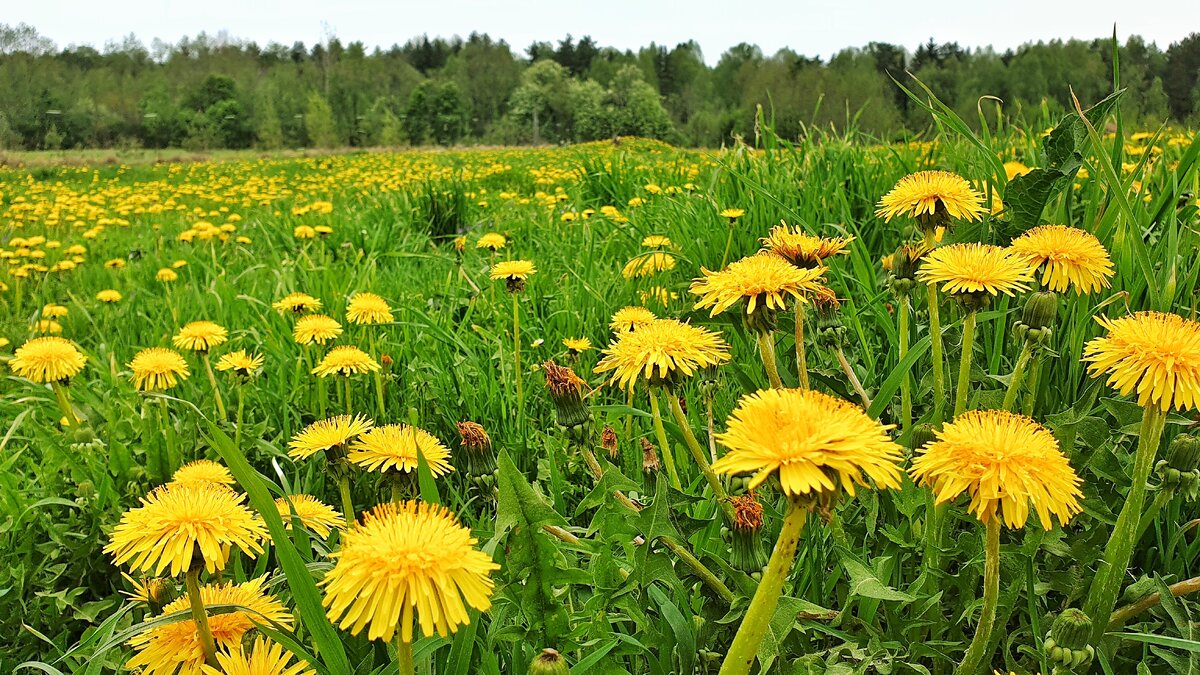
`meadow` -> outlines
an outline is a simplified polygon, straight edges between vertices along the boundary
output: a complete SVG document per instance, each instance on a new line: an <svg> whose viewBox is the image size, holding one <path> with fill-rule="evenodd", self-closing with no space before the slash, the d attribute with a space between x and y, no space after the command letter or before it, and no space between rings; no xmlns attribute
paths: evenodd
<svg viewBox="0 0 1200 675"><path fill-rule="evenodd" d="M939 133L901 145L813 129L799 142L782 141L761 116L758 136L719 151L686 150L638 138L551 148L345 153L323 157L0 168L0 362L0 671L55 673L559 673L1200 673L1200 442L1191 434L1200 397L1200 323L1196 323L1200 143L1192 131L1127 129L1111 102L1028 129L983 114L976 128L924 96Z"/></svg>

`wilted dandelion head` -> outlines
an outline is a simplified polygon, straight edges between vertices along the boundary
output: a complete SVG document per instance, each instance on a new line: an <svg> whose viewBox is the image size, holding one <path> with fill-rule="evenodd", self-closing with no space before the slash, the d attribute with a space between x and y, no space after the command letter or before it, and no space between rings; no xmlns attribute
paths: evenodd
<svg viewBox="0 0 1200 675"><path fill-rule="evenodd" d="M994 296L1003 293L1012 297L1014 291L1028 290L1028 283L1033 282L1033 271L1026 258L1010 249L980 243L964 243L940 247L926 254L917 275L917 279L928 284L941 284L941 291L957 296L982 295Z"/></svg>
<svg viewBox="0 0 1200 675"><path fill-rule="evenodd" d="M1108 374L1108 385L1125 395L1137 390L1139 404L1145 407L1154 405L1165 411L1173 407L1181 411L1193 409L1200 405L1200 323L1173 314L1157 312L1140 312L1130 316L1114 319L1098 317L1098 321L1107 331L1106 335L1091 340L1084 348L1083 360L1089 362L1088 370L1095 377Z"/></svg>
<svg viewBox="0 0 1200 675"><path fill-rule="evenodd" d="M899 488L902 472L897 464L901 458L900 448L888 435L888 427L872 419L860 408L846 401L812 390L788 389L769 389L743 396L728 419L725 432L717 435L717 441L730 451L711 466L715 472L726 474L754 473L749 488L754 489L776 472L782 489L789 497L814 496L843 489L852 496L856 485L868 485L868 478L882 488Z"/></svg>
<svg viewBox="0 0 1200 675"><path fill-rule="evenodd" d="M362 521L345 532L341 550L330 555L337 561L321 582L325 591L324 603L329 619L356 636L366 627L368 638L390 641L398 627L403 641L412 642L415 622L426 637L436 634L446 637L470 621L467 605L481 612L490 609L494 583L489 575L499 567L488 555L474 548L476 541L448 510L438 505L408 501L398 505L387 503L363 515Z"/></svg>
<svg viewBox="0 0 1200 675"><path fill-rule="evenodd" d="M227 468L220 464L211 460L202 459L188 463L176 470L172 476L171 483L176 484L210 484L228 486L233 486L236 482L232 475Z"/></svg>
<svg viewBox="0 0 1200 675"><path fill-rule="evenodd" d="M1042 269L1041 284L1051 291L1064 292L1070 287L1083 296L1110 286L1109 279L1115 272L1107 251L1093 234L1080 229L1059 225L1046 225L1033 228L1013 241L1011 245L1012 249L1027 258L1033 267Z"/></svg>
<svg viewBox="0 0 1200 675"><path fill-rule="evenodd" d="M921 171L902 178L879 202L876 214L887 222L898 216L917 218L928 217L972 221L980 220L987 212L982 195L978 192L962 177L954 173L943 171Z"/></svg>
<svg viewBox="0 0 1200 675"><path fill-rule="evenodd" d="M311 372L321 377L333 375L340 375L347 376L377 371L382 367L372 357L355 346L345 345L334 347Z"/></svg>
<svg viewBox="0 0 1200 675"><path fill-rule="evenodd" d="M170 349L154 347L141 350L127 366L132 372L136 389L143 391L166 391L173 387L182 379L186 379L190 374L187 364L182 355Z"/></svg>
<svg viewBox="0 0 1200 675"><path fill-rule="evenodd" d="M248 652L240 645L230 646L227 651L217 652L217 667L203 665L203 675L315 675L315 671L310 668L307 661L297 658L279 644L271 642L259 635Z"/></svg>
<svg viewBox="0 0 1200 675"><path fill-rule="evenodd" d="M472 451L480 451L489 449L491 446L491 440L485 428L481 425L472 421L462 421L456 423L456 427L460 435L461 439L462 445Z"/></svg>
<svg viewBox="0 0 1200 675"><path fill-rule="evenodd" d="M355 293L348 304L346 316L350 323L362 325L389 323L393 321L392 311L386 300L375 293Z"/></svg>
<svg viewBox="0 0 1200 675"><path fill-rule="evenodd" d="M759 253L734 262L718 273L702 269L703 277L693 281L690 292L701 297L694 306L698 309L711 308L710 316L715 316L737 303L744 302L746 315L753 314L757 309L784 310L788 296L797 301L805 301L805 294L815 292L821 285L823 269L819 268L799 268L773 253Z"/></svg>
<svg viewBox="0 0 1200 675"><path fill-rule="evenodd" d="M294 326L293 335L296 342L302 345L323 344L339 336L342 332L342 327L337 321L325 315L317 314L311 314L299 318Z"/></svg>
<svg viewBox="0 0 1200 675"><path fill-rule="evenodd" d="M307 294L300 292L294 292L273 303L272 307L277 311L281 313L285 313L289 312L294 313L315 312L321 309L322 304L319 299Z"/></svg>
<svg viewBox="0 0 1200 675"><path fill-rule="evenodd" d="M314 422L298 433L289 442L289 457L296 459L304 459L316 453L347 445L352 440L372 428L374 422L362 416L339 415L334 417Z"/></svg>
<svg viewBox="0 0 1200 675"><path fill-rule="evenodd" d="M935 433L935 440L924 446L913 462L910 472L916 481L932 490L938 503L950 501L967 491L971 499L968 510L985 523L999 516L1009 528L1020 528L1025 525L1031 509L1037 512L1042 525L1047 531L1053 527L1052 515L1064 524L1081 511L1080 480L1062 454L1052 433L1032 419L1004 411L967 411Z"/></svg>
<svg viewBox="0 0 1200 675"><path fill-rule="evenodd" d="M418 465L418 455L422 457L435 478L454 471L449 462L450 453L444 444L430 433L420 428L402 424L390 424L376 427L362 434L350 447L348 461L369 471L382 472L392 471L406 473L416 472Z"/></svg>
<svg viewBox="0 0 1200 675"><path fill-rule="evenodd" d="M766 249L800 267L818 267L828 258L839 254L849 253L847 246L853 241L853 237L821 237L807 234L800 228L781 224L774 227L762 241Z"/></svg>
<svg viewBox="0 0 1200 675"><path fill-rule="evenodd" d="M141 500L141 505L125 512L112 534L111 541L105 548L118 565L128 564L132 570L158 574L168 571L173 577L183 573L201 558L209 574L224 569L233 546L249 553L262 553L260 540L267 536L264 527L243 504L244 497L221 485L209 483L175 483L159 487Z"/></svg>
<svg viewBox="0 0 1200 675"><path fill-rule="evenodd" d="M87 359L72 341L59 337L41 337L32 339L16 349L9 365L15 374L39 384L64 381L78 374L86 364Z"/></svg>
<svg viewBox="0 0 1200 675"><path fill-rule="evenodd" d="M721 364L729 359L728 346L718 333L670 319L657 319L650 323L618 335L603 352L604 356L594 370L597 374L612 371L611 382L619 383L620 387L632 389L638 378L645 378L649 384L670 384L680 378L689 376L700 369Z"/></svg>
<svg viewBox="0 0 1200 675"><path fill-rule="evenodd" d="M311 531L322 539L327 538L332 529L340 528L343 522L343 517L337 510L314 497L306 494L296 494L285 497L280 497L275 500L276 507L286 527L290 529L292 525L292 509L303 526Z"/></svg>
<svg viewBox="0 0 1200 675"><path fill-rule="evenodd" d="M628 332L657 320L657 317L649 310L643 307L637 306L627 306L617 311L613 316L611 320L610 327L616 332L621 333Z"/></svg>
<svg viewBox="0 0 1200 675"><path fill-rule="evenodd" d="M172 341L176 348L199 352L206 352L226 342L228 334L225 328L211 321L204 320L187 323L174 337Z"/></svg>

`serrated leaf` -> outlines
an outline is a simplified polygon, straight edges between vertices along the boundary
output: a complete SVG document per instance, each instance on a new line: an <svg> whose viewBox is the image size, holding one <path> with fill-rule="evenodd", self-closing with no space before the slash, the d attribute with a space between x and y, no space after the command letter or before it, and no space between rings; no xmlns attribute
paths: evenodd
<svg viewBox="0 0 1200 675"><path fill-rule="evenodd" d="M849 597L858 596L887 601L903 602L907 603L915 600L914 596L897 590L884 583L868 565L846 550L838 548L838 552L841 564L849 577Z"/></svg>

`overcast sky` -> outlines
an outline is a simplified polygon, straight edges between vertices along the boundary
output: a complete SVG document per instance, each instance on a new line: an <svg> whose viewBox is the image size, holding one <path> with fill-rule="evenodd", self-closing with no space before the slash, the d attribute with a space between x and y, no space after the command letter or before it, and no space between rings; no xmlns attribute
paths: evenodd
<svg viewBox="0 0 1200 675"><path fill-rule="evenodd" d="M370 46L389 46L419 35L465 36L476 30L507 41L520 53L535 40L556 41L568 33L578 38L588 34L601 45L631 50L654 42L671 46L691 38L699 42L710 65L730 46L743 42L758 44L767 55L785 46L805 55L828 58L842 48L881 40L913 49L930 38L971 47L991 45L1001 51L1031 41L1075 37L1087 39L1110 35L1115 22L1120 39L1136 33L1164 48L1200 28L1200 11L1193 0L1056 2L1052 0L992 2L977 0L882 1L716 0L655 1L647 0L514 0L490 2L479 0L384 1L380 0L288 0L106 0L102 2L54 0L0 0L0 23L28 23L60 45L89 44L98 47L133 33L147 45L155 38L175 43L184 36L225 31L230 35L264 44L274 41L289 45L298 40L310 45L329 33L346 43L359 40Z"/></svg>

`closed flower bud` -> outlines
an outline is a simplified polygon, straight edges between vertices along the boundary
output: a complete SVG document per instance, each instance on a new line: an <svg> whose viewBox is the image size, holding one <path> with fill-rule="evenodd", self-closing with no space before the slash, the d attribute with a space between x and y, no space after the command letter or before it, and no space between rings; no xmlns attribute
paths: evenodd
<svg viewBox="0 0 1200 675"><path fill-rule="evenodd" d="M765 334L773 332L777 324L777 311L761 304L755 308L754 312L749 314L743 313L744 321L748 330L756 334Z"/></svg>
<svg viewBox="0 0 1200 675"><path fill-rule="evenodd" d="M1192 472L1200 468L1200 439L1188 434L1181 434L1172 441L1167 453L1167 462L1170 467L1183 473Z"/></svg>
<svg viewBox="0 0 1200 675"><path fill-rule="evenodd" d="M642 464L643 472L648 473L654 473L660 470L660 462L654 445L647 440L643 438L641 442L643 449L643 460Z"/></svg>
<svg viewBox="0 0 1200 675"><path fill-rule="evenodd" d="M557 651L550 648L546 648L537 656L533 660L529 669L529 675L569 675L570 670L561 654Z"/></svg>
<svg viewBox="0 0 1200 675"><path fill-rule="evenodd" d="M1091 628L1091 622L1088 616L1080 610L1072 608L1066 610L1056 618L1043 644L1043 654L1047 659L1055 664L1055 672L1062 670L1070 671L1086 667L1094 657L1094 648L1088 644Z"/></svg>
<svg viewBox="0 0 1200 675"><path fill-rule="evenodd" d="M915 426L910 436L909 443L909 448L914 451L918 450L937 439L936 438L935 429L931 424L923 423Z"/></svg>
<svg viewBox="0 0 1200 675"><path fill-rule="evenodd" d="M1056 323L1058 308L1058 295L1052 292L1043 291L1032 293L1025 303L1021 323L1028 330L1040 330L1046 328L1053 329Z"/></svg>

